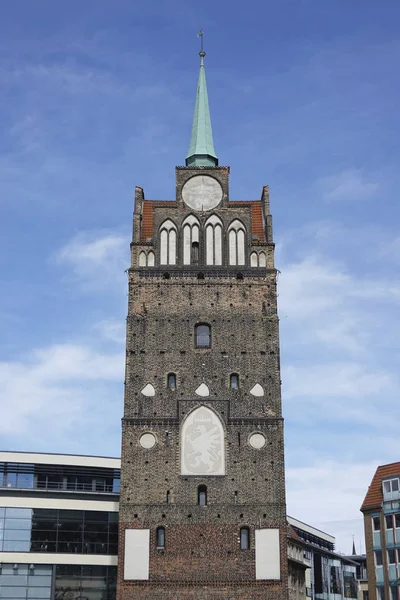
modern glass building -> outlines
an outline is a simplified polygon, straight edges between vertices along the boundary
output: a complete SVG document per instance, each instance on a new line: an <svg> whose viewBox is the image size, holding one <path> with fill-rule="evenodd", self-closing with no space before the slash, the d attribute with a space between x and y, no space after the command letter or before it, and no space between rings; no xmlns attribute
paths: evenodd
<svg viewBox="0 0 400 600"><path fill-rule="evenodd" d="M118 507L120 479L120 460L113 458L67 455L0 452L0 600L34 600L115 600L118 542Z"/></svg>

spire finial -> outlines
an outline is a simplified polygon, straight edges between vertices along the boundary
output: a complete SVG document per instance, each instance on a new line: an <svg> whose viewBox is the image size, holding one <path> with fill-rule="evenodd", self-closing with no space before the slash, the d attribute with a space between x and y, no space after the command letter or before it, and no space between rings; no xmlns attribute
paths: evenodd
<svg viewBox="0 0 400 600"><path fill-rule="evenodd" d="M199 53L200 59L200 70L198 82L195 109L189 151L186 160L186 166L218 166L218 159L215 152L212 133L211 123L208 100L204 62L204 58L206 54L203 48L203 39L204 33L202 28L197 35L201 41L201 48Z"/></svg>

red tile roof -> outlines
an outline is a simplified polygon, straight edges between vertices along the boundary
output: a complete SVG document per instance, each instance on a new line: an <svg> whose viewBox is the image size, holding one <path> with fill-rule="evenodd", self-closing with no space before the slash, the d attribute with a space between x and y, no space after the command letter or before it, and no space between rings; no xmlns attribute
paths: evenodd
<svg viewBox="0 0 400 600"><path fill-rule="evenodd" d="M360 510L363 511L381 507L383 499L382 490L382 480L392 476L400 475L400 462L396 462L378 467L370 485Z"/></svg>

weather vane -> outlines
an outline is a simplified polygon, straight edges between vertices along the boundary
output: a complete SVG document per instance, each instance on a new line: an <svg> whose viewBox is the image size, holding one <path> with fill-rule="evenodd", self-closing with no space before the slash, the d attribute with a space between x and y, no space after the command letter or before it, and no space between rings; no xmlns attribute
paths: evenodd
<svg viewBox="0 0 400 600"><path fill-rule="evenodd" d="M201 43L201 52L205 51L203 49L203 38L204 34L203 29L200 29L199 34L198 32L197 37L200 37Z"/></svg>

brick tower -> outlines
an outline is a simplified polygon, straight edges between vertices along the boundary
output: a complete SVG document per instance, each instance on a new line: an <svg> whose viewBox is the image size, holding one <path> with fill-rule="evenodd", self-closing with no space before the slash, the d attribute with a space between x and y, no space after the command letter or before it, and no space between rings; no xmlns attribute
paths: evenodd
<svg viewBox="0 0 400 600"><path fill-rule="evenodd" d="M283 424L281 412L279 338L277 310L276 276L268 187L264 186L260 200L231 201L229 197L229 167L220 166L214 149L204 67L205 52L201 51L199 78L191 140L185 167L176 167L176 199L172 201L145 200L142 188L136 187L127 322L125 403L122 430L122 468L118 600L263 599L287 599L287 575Z"/></svg>

